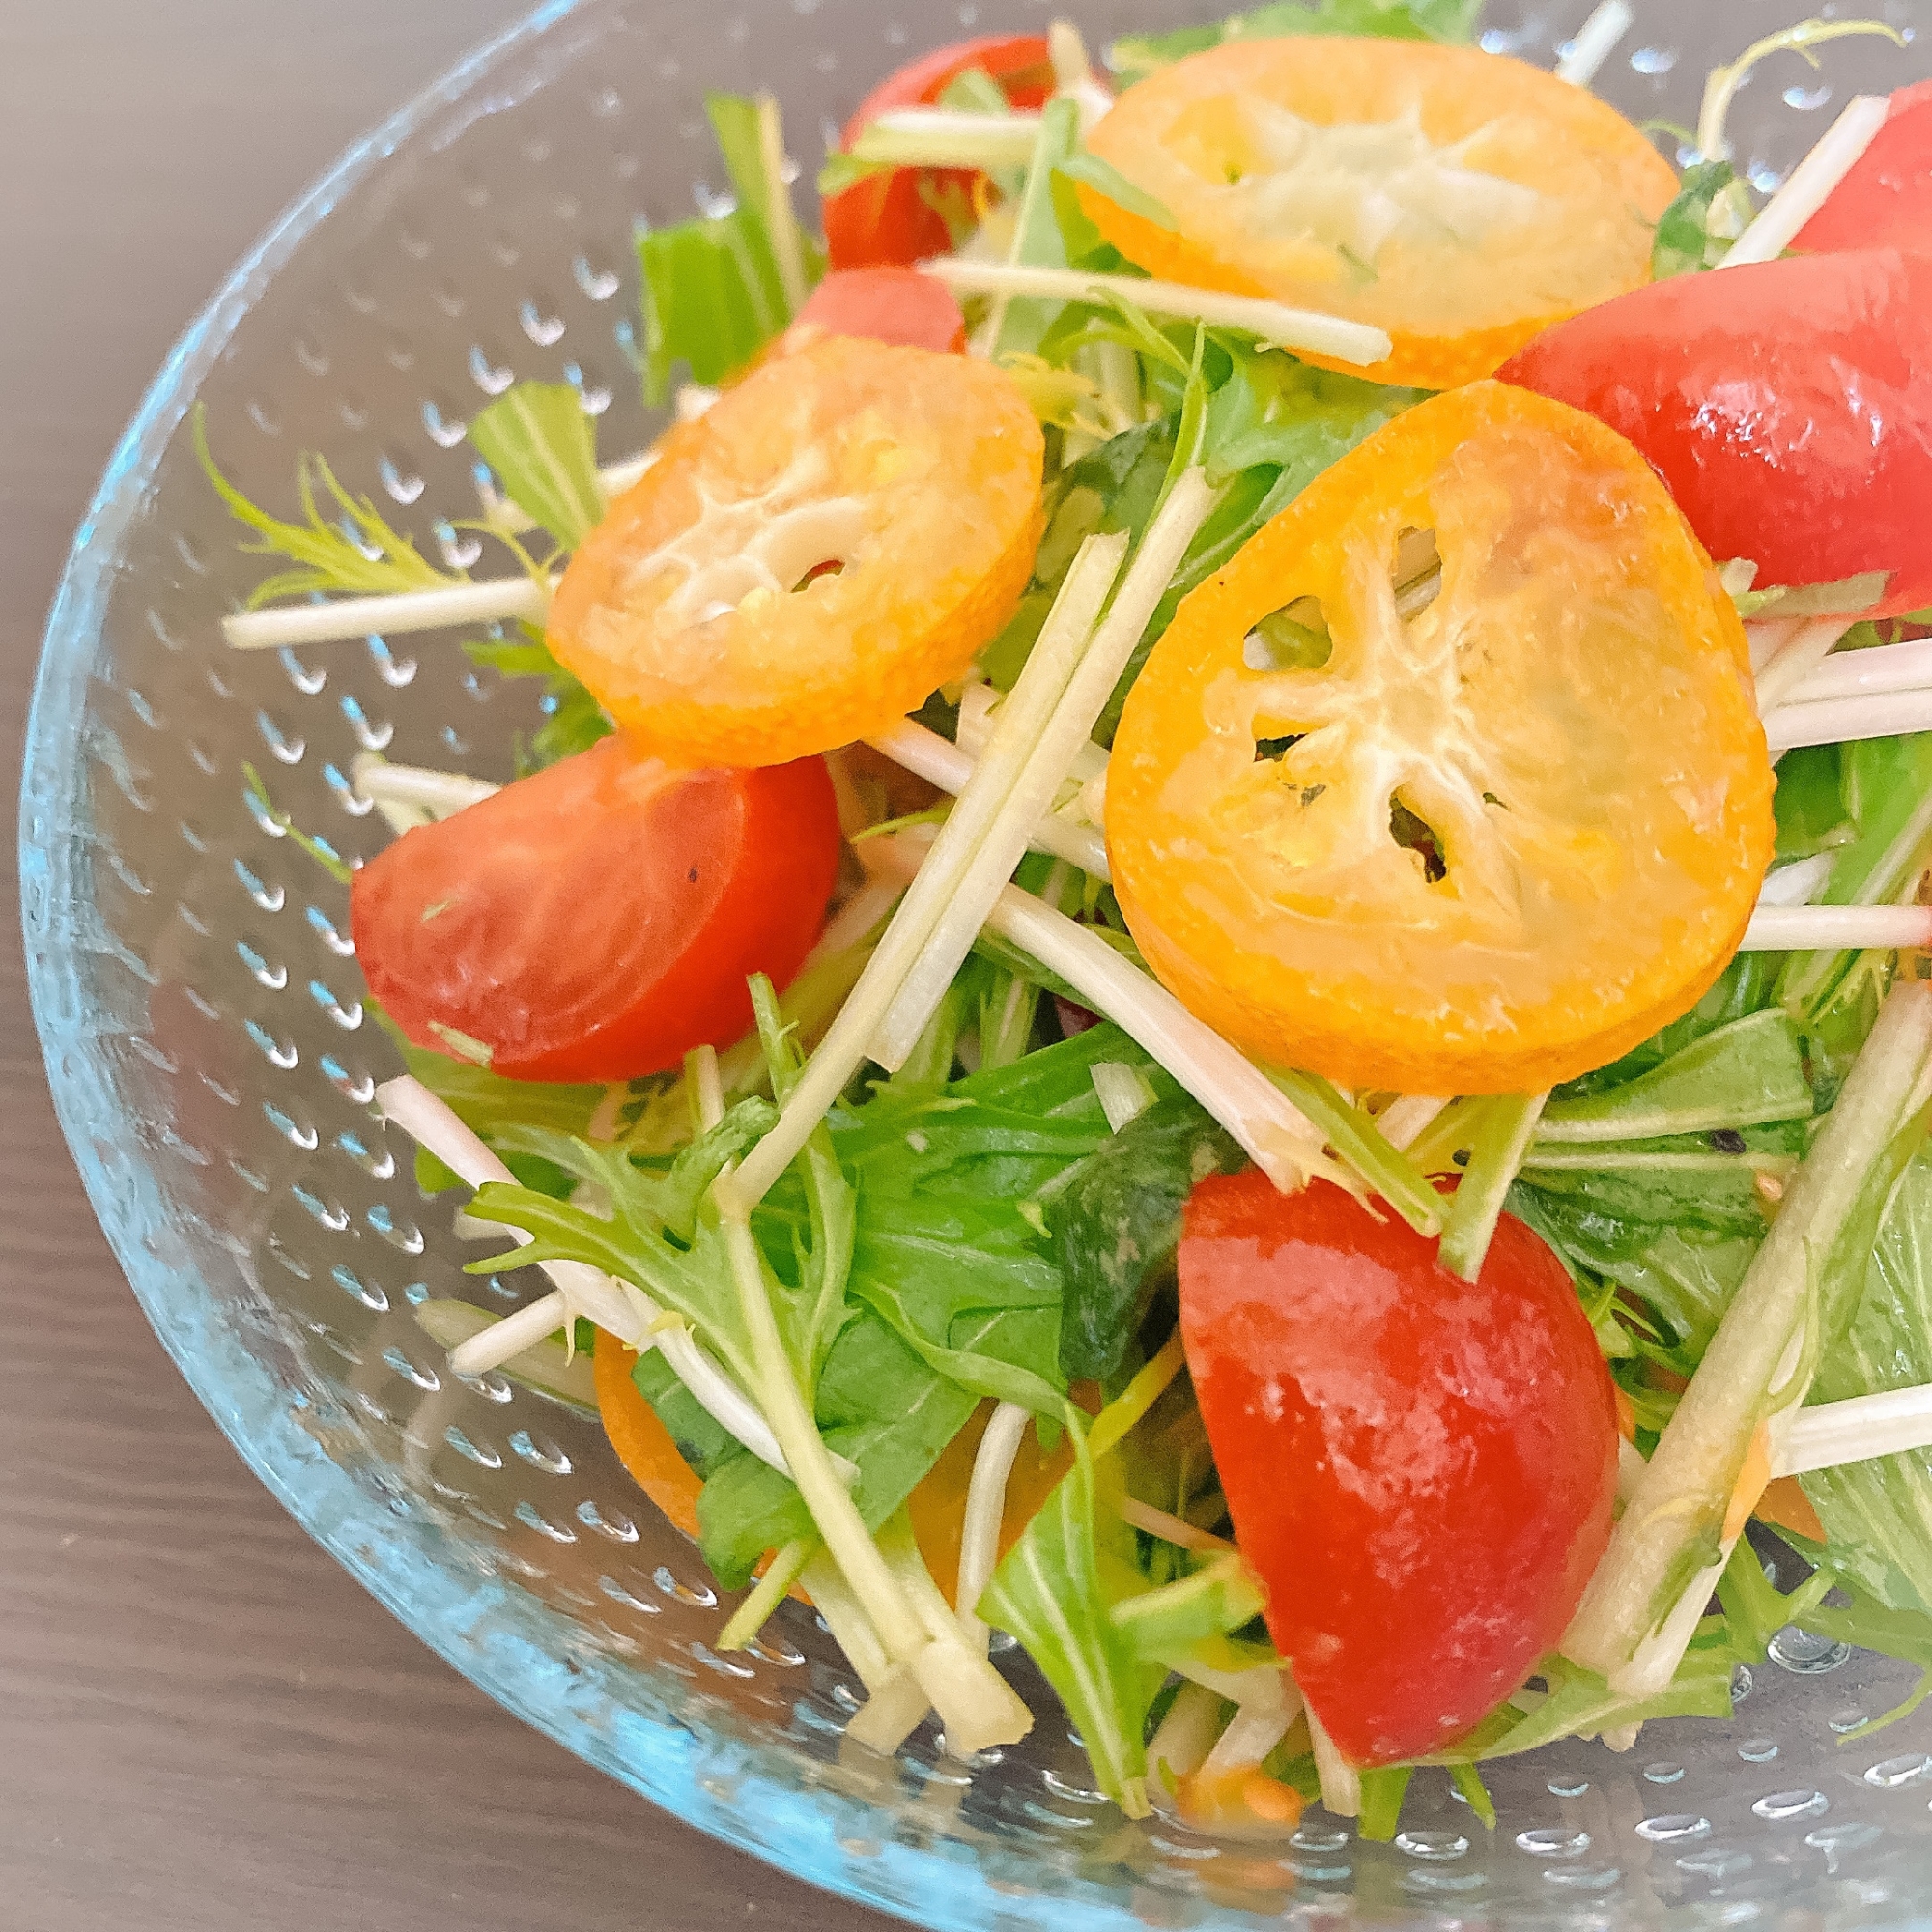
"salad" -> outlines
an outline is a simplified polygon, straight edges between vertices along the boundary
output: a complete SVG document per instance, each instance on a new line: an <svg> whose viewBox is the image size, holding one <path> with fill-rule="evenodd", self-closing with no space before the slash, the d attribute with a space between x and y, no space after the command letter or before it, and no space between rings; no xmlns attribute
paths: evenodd
<svg viewBox="0 0 1932 1932"><path fill-rule="evenodd" d="M1735 1674L1787 1627L1888 1653L1932 1670L1932 86L1857 99L1769 198L1737 168L1725 118L1748 72L1874 23L1803 21L1711 75L1696 129L1636 128L1588 89L1632 16L1606 0L1551 74L1473 45L1474 0L1285 0L1217 24L1117 43L1096 71L1074 27L961 42L911 62L866 97L820 174L823 239L801 222L775 101L711 98L732 204L639 237L641 384L674 420L647 452L600 467L591 404L570 384L517 383L469 423L484 505L444 528L496 569L435 563L313 458L288 522L207 474L279 571L226 626L238 649L430 631L532 698L513 782L360 758L353 782L399 836L355 867L250 783L255 810L339 877L370 996L409 1065L378 1103L418 1144L417 1179L545 1283L502 1319L454 1294L420 1311L460 1375L497 1370L598 1413L625 1467L741 1600L719 1643L748 1645L790 1596L814 1605L866 1689L850 1736L889 1752L931 1715L960 1758L1020 1739L1035 1719L1004 1670L1015 1640L1062 1697L1102 1791L1127 1814L1265 1837L1316 1801L1386 1837L1416 1769L1436 1766L1491 1822L1483 1765L1573 1735L1626 1748L1653 1718L1730 1713Z"/></svg>

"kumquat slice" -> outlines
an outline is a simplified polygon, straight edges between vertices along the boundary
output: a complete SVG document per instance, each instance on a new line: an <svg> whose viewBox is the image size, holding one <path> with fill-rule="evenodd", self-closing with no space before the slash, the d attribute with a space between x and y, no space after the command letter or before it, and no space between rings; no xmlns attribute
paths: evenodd
<svg viewBox="0 0 1932 1932"><path fill-rule="evenodd" d="M1110 242L1153 275L1332 313L1385 328L1395 345L1388 359L1362 373L1388 383L1441 388L1489 374L1548 324L1648 281L1654 226L1678 190L1676 175L1638 129L1587 91L1520 62L1468 48L1372 37L1236 40L1184 59L1130 88L1092 131L1091 147L1172 215L1172 227L1082 187L1081 202Z"/></svg>
<svg viewBox="0 0 1932 1932"><path fill-rule="evenodd" d="M1351 1087L1436 1094L1535 1092L1601 1065L1690 1008L1737 949L1773 850L1772 777L1740 619L1664 487L1631 444L1580 412L1489 381L1422 403L1336 463L1182 605L1129 696L1110 764L1106 821L1113 874L1131 930L1153 970L1194 1011L1262 1060L1315 1070Z"/></svg>
<svg viewBox="0 0 1932 1932"><path fill-rule="evenodd" d="M763 766L827 751L885 729L959 674L1013 612L1029 577L1041 528L1042 433L1011 379L981 360L836 336L769 361L667 438L659 461L619 499L571 562L552 607L548 637L555 655L646 751L683 765Z"/></svg>

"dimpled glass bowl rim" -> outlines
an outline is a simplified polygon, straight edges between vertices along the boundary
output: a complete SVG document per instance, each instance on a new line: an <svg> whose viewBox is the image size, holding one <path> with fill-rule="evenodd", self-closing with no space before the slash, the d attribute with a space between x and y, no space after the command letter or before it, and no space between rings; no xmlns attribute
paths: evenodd
<svg viewBox="0 0 1932 1932"><path fill-rule="evenodd" d="M936 1925L974 1929L1012 1920L1016 1900L994 1890L977 1867L890 1843L857 1858L838 1841L863 1830L867 1806L762 1775L750 1760L723 1798L696 1776L700 1745L686 1725L646 1717L622 1692L637 1673L620 1660L578 1652L566 1662L554 1643L562 1618L508 1583L467 1576L435 1560L295 1422L275 1379L228 1327L203 1284L175 1275L148 1245L170 1222L155 1175L136 1160L110 1174L95 1141L120 1123L105 1069L92 1064L80 957L71 946L37 944L59 932L68 885L60 843L32 838L32 803L49 797L82 726L92 657L113 576L119 534L138 512L164 450L235 328L268 281L364 177L442 108L457 102L489 71L576 10L578 0L552 1L475 50L346 152L254 244L173 349L114 450L75 537L46 630L29 712L19 849L31 1001L59 1121L102 1230L165 1349L238 1453L290 1513L389 1610L443 1659L507 1709L689 1824L821 1888ZM1121 1923L1116 1910L1061 1897L1054 1906L1067 1927L1099 1931Z"/></svg>
<svg viewBox="0 0 1932 1932"><path fill-rule="evenodd" d="M169 1263L169 1202L153 1167L115 1143L127 1123L95 1022L82 945L86 900L69 844L77 828L70 779L89 709L89 685L124 538L156 481L161 457L236 330L274 277L337 206L412 136L579 9L579 0L554 0L481 47L351 149L247 253L174 349L115 450L81 526L48 625L29 719L19 853L31 997L58 1115L95 1210L144 1310L181 1372L246 1463L298 1521L412 1631L506 1708L689 1823L820 1887L938 1927L987 1928L1052 1922L1069 1932L1123 1927L1136 1920L1120 1889L1066 1874L1036 1895L961 1846L927 1850L894 1840L890 1807L786 1776L795 1752L783 1738L762 1745L696 1734L623 1659L570 1642L571 1621L509 1581L449 1565L300 1426L270 1368L231 1326L212 1287L195 1269ZM1253 1914L1195 1896L1187 1908L1194 1923L1256 1923Z"/></svg>

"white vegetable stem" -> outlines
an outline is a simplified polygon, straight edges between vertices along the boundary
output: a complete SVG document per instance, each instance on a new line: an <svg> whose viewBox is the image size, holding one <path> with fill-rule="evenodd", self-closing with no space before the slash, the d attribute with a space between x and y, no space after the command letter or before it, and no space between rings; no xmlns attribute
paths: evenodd
<svg viewBox="0 0 1932 1932"><path fill-rule="evenodd" d="M1291 1690L1280 1707L1239 1707L1201 1767L1202 1776L1207 1779L1260 1766L1287 1734L1296 1717L1302 1714L1302 1701L1298 1693Z"/></svg>
<svg viewBox="0 0 1932 1932"><path fill-rule="evenodd" d="M1450 1102L1446 1098L1425 1095L1400 1095L1386 1107L1377 1120L1377 1125L1383 1138L1397 1151L1406 1151Z"/></svg>
<svg viewBox="0 0 1932 1932"><path fill-rule="evenodd" d="M759 1411L686 1328L666 1319L658 1305L635 1285L616 1281L584 1263L553 1260L540 1264L558 1292L534 1306L546 1311L540 1319L531 1310L518 1311L529 1321L519 1329L516 1315L461 1344L451 1352L450 1366L458 1374L481 1375L542 1337L525 1332L541 1319L549 1323L542 1335L567 1328L579 1314L641 1354L655 1345L701 1407L755 1456L782 1473L789 1473L776 1438ZM512 1173L441 1099L410 1075L381 1085L376 1095L384 1115L458 1175L472 1189L494 1181L515 1184ZM524 1231L504 1229L522 1246L532 1238Z"/></svg>
<svg viewBox="0 0 1932 1932"><path fill-rule="evenodd" d="M997 1565L1008 1486L1030 1417L1024 1406L1002 1401L995 1408L975 1457L963 1517L956 1595L959 1621L968 1637L983 1656L987 1648L989 1632L975 1608Z"/></svg>
<svg viewBox="0 0 1932 1932"><path fill-rule="evenodd" d="M910 1591L866 1525L820 1434L791 1368L771 1299L763 1263L750 1230L747 1210L726 1185L727 1175L714 1188L758 1383L775 1435L783 1445L794 1481L831 1557L857 1595L891 1662L910 1672L926 1700L938 1710L952 1746L963 1754L1020 1740L1031 1727L1033 1715L984 1659L971 1648L953 1615L919 1567L923 1588Z"/></svg>
<svg viewBox="0 0 1932 1932"><path fill-rule="evenodd" d="M1151 1785L1163 1789L1162 1765L1178 1780L1197 1771L1212 1749L1221 1721L1222 1696L1205 1685L1184 1682L1146 1748Z"/></svg>
<svg viewBox="0 0 1932 1932"><path fill-rule="evenodd" d="M968 751L908 719L905 723L867 741L876 750L938 788L955 796L964 790L976 768L976 760ZM1030 829L1028 842L1037 850L1064 859L1101 879L1110 878L1104 839L1098 829L1048 810Z"/></svg>
<svg viewBox="0 0 1932 1932"><path fill-rule="evenodd" d="M1264 345L1320 354L1360 367L1385 360L1391 350L1390 338L1382 329L1331 315L1295 309L1269 300L1157 280L940 256L920 264L922 270L956 289L995 295L1036 297L1064 301L1103 301L1118 298L1146 311L1230 327L1257 336Z"/></svg>
<svg viewBox="0 0 1932 1932"><path fill-rule="evenodd" d="M1118 595L1065 682L1062 692L957 879L953 892L914 966L893 997L868 1049L873 1060L895 1071L908 1058L975 942L994 900L1025 852L1030 834L1054 802L1078 752L1083 748L1216 497L1199 469L1184 472L1145 533ZM993 766L1009 711L1022 729L1026 721L1016 696L1000 709L984 766Z"/></svg>
<svg viewBox="0 0 1932 1932"><path fill-rule="evenodd" d="M1850 651L1828 657L1784 696L1795 704L1932 689L1932 638Z"/></svg>
<svg viewBox="0 0 1932 1932"><path fill-rule="evenodd" d="M1244 1056L1197 1018L1171 994L1093 931L1014 886L1003 889L986 921L987 928L1015 945L1070 986L1083 1004L1119 1025L1208 1109L1284 1192L1299 1186L1312 1172L1332 1172L1323 1156L1321 1135ZM880 861L910 872L918 862L918 846L907 837L872 841Z"/></svg>
<svg viewBox="0 0 1932 1932"><path fill-rule="evenodd" d="M1803 907L1809 904L1829 881L1836 862L1836 854L1827 850L1777 868L1767 875L1759 895L1759 909Z"/></svg>
<svg viewBox="0 0 1932 1932"><path fill-rule="evenodd" d="M1776 260L1860 159L1887 119L1890 102L1886 97L1854 96L1826 133L1803 158L1727 253L1720 268Z"/></svg>
<svg viewBox="0 0 1932 1932"><path fill-rule="evenodd" d="M1117 1134L1155 1102L1155 1094L1137 1068L1121 1062L1095 1062L1091 1069L1091 1077L1111 1132Z"/></svg>
<svg viewBox="0 0 1932 1932"><path fill-rule="evenodd" d="M355 793L377 805L394 804L418 809L435 819L443 819L495 794L500 788L490 782L440 770L389 763L376 754L365 753L356 756L350 772Z"/></svg>
<svg viewBox="0 0 1932 1932"><path fill-rule="evenodd" d="M1588 86L1610 54L1630 31L1635 15L1628 0L1602 0L1574 39L1554 69L1556 77L1579 86Z"/></svg>
<svg viewBox="0 0 1932 1932"><path fill-rule="evenodd" d="M1311 1706L1303 1705L1324 1807L1336 1817L1355 1817L1359 1815L1361 1796L1359 1773L1340 1753Z"/></svg>
<svg viewBox="0 0 1932 1932"><path fill-rule="evenodd" d="M1813 701L1794 701L1777 705L1764 720L1768 747L1775 753L1799 747L1893 736L1932 729L1932 689L1920 688L1865 696L1848 696Z"/></svg>
<svg viewBox="0 0 1932 1932"><path fill-rule="evenodd" d="M1719 1541L1755 1433L1773 1394L1780 1394L1786 1412L1804 1397L1793 1371L1816 1283L1813 1276L1851 1214L1873 1162L1895 1133L1932 1050L1932 984L1902 982L1893 988L1848 1078L1665 1430L1562 1642L1566 1656L1604 1676L1619 1693L1647 1694L1671 1679L1709 1591L1711 1572L1692 1553ZM1774 1459L1789 1415L1772 1417Z"/></svg>
<svg viewBox="0 0 1932 1932"><path fill-rule="evenodd" d="M1741 951L1855 951L1932 946L1932 907L1915 905L1824 906L1815 905L1782 906L1761 902L1749 921Z"/></svg>
<svg viewBox="0 0 1932 1932"><path fill-rule="evenodd" d="M1932 1385L1920 1385L1804 1407L1792 1421L1781 1448L1774 1460L1774 1474L1796 1475L1841 1464L1932 1446Z"/></svg>
<svg viewBox="0 0 1932 1932"><path fill-rule="evenodd" d="M805 272L802 242L788 185L795 172L784 152L781 120L778 103L769 92L761 92L757 98L760 167L766 189L766 226L788 310L795 316L807 300L810 289Z"/></svg>
<svg viewBox="0 0 1932 1932"><path fill-rule="evenodd" d="M1849 627L1843 617L1828 616L1803 622L1755 675L1755 693L1760 713L1768 713L1789 696L1795 688L1816 670Z"/></svg>
<svg viewBox="0 0 1932 1932"><path fill-rule="evenodd" d="M981 113L936 107L907 107L889 110L876 116L862 132L850 152L855 159L895 165L990 170L1026 167L1031 160L1043 117L1037 112Z"/></svg>
<svg viewBox="0 0 1932 1932"><path fill-rule="evenodd" d="M1057 93L1075 99L1084 136L1110 111L1114 100L1111 92L1094 75L1083 37L1075 24L1060 19L1050 24L1048 36L1049 57L1054 72Z"/></svg>
<svg viewBox="0 0 1932 1932"><path fill-rule="evenodd" d="M791 1162L865 1059L887 1009L928 945L986 831L998 817L1088 639L1118 571L1125 539L1089 538L1077 555L1004 714L994 744L969 781L837 1018L828 1029L773 1128L752 1149L724 1187L731 1200L749 1211Z"/></svg>
<svg viewBox="0 0 1932 1932"><path fill-rule="evenodd" d="M274 608L231 615L221 620L225 641L236 649L269 649L503 621L540 620L546 612L555 582L525 576L422 590Z"/></svg>
<svg viewBox="0 0 1932 1932"><path fill-rule="evenodd" d="M559 1399L594 1410L597 1402L591 1357L581 1353L570 1355L554 1332L498 1364L505 1373ZM444 1297L428 1300L415 1310L418 1326L447 1351L474 1336L498 1326L502 1319L467 1301Z"/></svg>

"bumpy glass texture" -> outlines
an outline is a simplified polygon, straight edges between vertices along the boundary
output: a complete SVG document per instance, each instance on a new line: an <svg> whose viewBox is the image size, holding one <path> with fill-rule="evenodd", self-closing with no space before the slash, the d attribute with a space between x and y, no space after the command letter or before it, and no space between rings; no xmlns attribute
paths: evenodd
<svg viewBox="0 0 1932 1932"><path fill-rule="evenodd" d="M226 652L216 623L260 575L195 467L184 417L199 400L222 463L251 496L289 508L297 451L315 448L432 554L467 562L471 540L447 526L475 506L467 415L519 377L578 383L608 460L640 448L656 426L639 399L633 227L713 202L724 184L700 109L705 87L777 89L809 181L823 128L896 59L952 34L1046 21L1048 0L1012 0L999 13L900 0L591 0L547 9L364 141L256 248L173 355L119 449L77 542L41 668L24 796L21 859L34 999L60 1115L99 1216L156 1331L236 1446L301 1521L412 1628L500 1701L688 1820L816 1882L930 1924L956 1928L1219 1926L1288 1918L1450 1924L1902 1923L1932 1894L1932 1710L1860 1744L1839 1738L1908 1688L1901 1666L1796 1639L1756 1673L1733 1723L1653 1724L1630 1754L1576 1744L1493 1768L1500 1825L1486 1833L1438 1774L1417 1776L1396 1843L1371 1846L1316 1808L1289 1845L1262 1850L1123 1821L1089 1790L1082 1755L1048 1699L1033 1738L966 1771L944 1758L929 1726L891 1764L840 1744L855 1687L810 1613L787 1605L753 1651L726 1658L710 1648L726 1614L695 1551L633 1491L594 1424L492 1377L459 1382L413 1317L425 1296L461 1293L505 1311L532 1291L526 1276L464 1277L448 1204L418 1195L408 1144L374 1122L368 1100L397 1060L359 1002L345 896L250 799L242 766L253 763L277 806L352 856L384 841L344 777L358 749L504 779L530 705L439 634L254 655ZM1690 123L1705 65L1802 9L1649 1L1599 83L1628 112ZM1926 63L1858 41L1828 47L1817 76L1786 57L1740 96L1732 126L1754 175L1771 185L1857 87L1889 87ZM1543 61L1584 18L1587 0L1495 0L1484 44ZM1070 0L1092 42L1216 11L1218 0ZM1907 0L1866 8L1911 27Z"/></svg>

